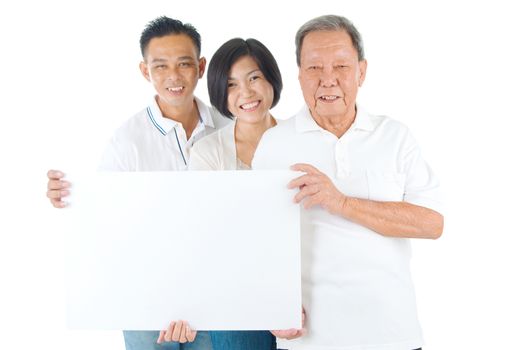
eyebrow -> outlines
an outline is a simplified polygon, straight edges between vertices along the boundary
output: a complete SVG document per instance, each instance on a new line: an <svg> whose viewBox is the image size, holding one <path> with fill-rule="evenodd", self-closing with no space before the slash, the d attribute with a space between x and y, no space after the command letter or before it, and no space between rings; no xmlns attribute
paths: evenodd
<svg viewBox="0 0 528 350"><path fill-rule="evenodd" d="M189 56L182 56L177 58L178 61L185 61L194 60L193 57ZM151 63L167 62L168 60L164 58L156 58L152 59Z"/></svg>
<svg viewBox="0 0 528 350"><path fill-rule="evenodd" d="M254 69L256 70L251 71L246 74L246 76L248 76L256 72L261 72L262 74L261 69ZM232 77L228 77L228 80L236 80L236 79Z"/></svg>
<svg viewBox="0 0 528 350"><path fill-rule="evenodd" d="M167 62L167 60L165 59L159 58L155 58L150 62L153 63Z"/></svg>

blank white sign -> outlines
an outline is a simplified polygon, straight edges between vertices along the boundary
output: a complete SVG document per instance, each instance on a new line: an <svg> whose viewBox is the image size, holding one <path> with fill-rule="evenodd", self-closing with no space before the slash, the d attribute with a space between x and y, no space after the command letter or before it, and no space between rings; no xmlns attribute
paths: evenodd
<svg viewBox="0 0 528 350"><path fill-rule="evenodd" d="M192 328L200 330L255 330L301 328L300 234L299 207L293 203L293 191L287 189L287 183L296 176L290 171L201 171L197 172L170 172L100 173L70 179L73 183L69 212L71 220L66 234L67 250L66 256L67 314L69 328L79 329L108 329L153 330L165 329L172 320L188 320Z"/></svg>

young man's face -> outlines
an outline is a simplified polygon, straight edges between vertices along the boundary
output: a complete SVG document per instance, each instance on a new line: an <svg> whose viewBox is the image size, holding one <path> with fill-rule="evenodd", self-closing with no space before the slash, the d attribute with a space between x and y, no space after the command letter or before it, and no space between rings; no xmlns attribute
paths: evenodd
<svg viewBox="0 0 528 350"><path fill-rule="evenodd" d="M203 75L206 63L204 58L199 58L196 48L191 38L184 34L173 34L165 36L154 38L150 41L145 51L144 61L140 62L140 68L142 73L147 80L152 83L158 95L158 102L161 107L167 106L178 107L193 103L193 93L198 81Z"/></svg>

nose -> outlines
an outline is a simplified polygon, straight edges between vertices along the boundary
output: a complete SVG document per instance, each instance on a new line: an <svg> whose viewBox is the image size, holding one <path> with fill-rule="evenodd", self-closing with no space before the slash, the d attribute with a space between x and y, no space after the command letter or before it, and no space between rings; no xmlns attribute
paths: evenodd
<svg viewBox="0 0 528 350"><path fill-rule="evenodd" d="M240 90L241 96L246 97L251 97L254 93L254 91L251 85L245 82L240 84Z"/></svg>
<svg viewBox="0 0 528 350"><path fill-rule="evenodd" d="M177 67L173 67L175 68L170 69L167 77L169 80L176 81L180 80L181 76L182 76L179 68Z"/></svg>
<svg viewBox="0 0 528 350"><path fill-rule="evenodd" d="M332 87L337 85L337 80L335 72L333 67L324 67L321 74L320 79L320 85L323 87Z"/></svg>

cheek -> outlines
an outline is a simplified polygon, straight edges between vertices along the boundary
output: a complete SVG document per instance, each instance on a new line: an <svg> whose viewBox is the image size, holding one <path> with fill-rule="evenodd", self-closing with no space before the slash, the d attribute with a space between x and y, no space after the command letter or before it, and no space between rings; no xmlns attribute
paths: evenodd
<svg viewBox="0 0 528 350"><path fill-rule="evenodd" d="M198 78L198 76L197 71L196 71L192 69L187 69L182 75L187 82L189 83L193 83L197 82Z"/></svg>
<svg viewBox="0 0 528 350"><path fill-rule="evenodd" d="M161 72L152 71L150 74L151 80L154 84L161 84L164 80L164 74Z"/></svg>
<svg viewBox="0 0 528 350"><path fill-rule="evenodd" d="M234 115L236 115L237 110L236 103L236 98L234 93L228 93L227 103L227 107L230 112Z"/></svg>
<svg viewBox="0 0 528 350"><path fill-rule="evenodd" d="M271 108L272 103L273 103L274 96L273 87L270 85L272 84L267 83L264 88L264 96L265 100L267 100L269 105L267 107L268 109Z"/></svg>

